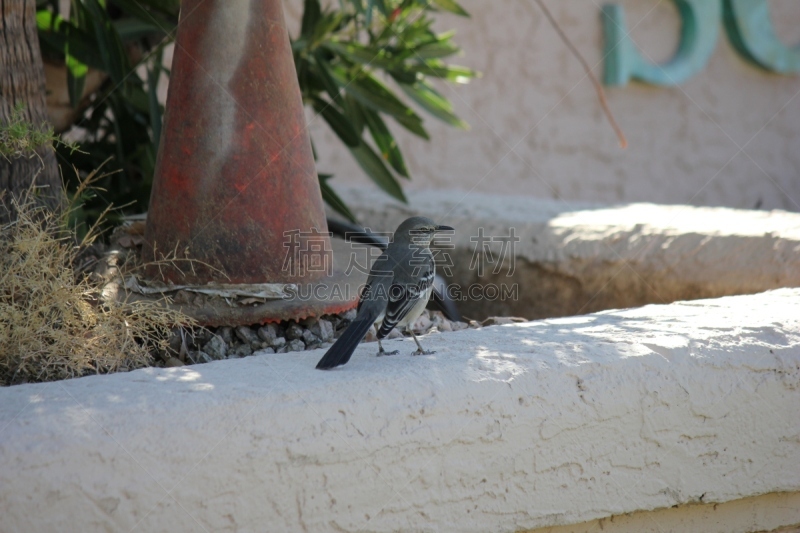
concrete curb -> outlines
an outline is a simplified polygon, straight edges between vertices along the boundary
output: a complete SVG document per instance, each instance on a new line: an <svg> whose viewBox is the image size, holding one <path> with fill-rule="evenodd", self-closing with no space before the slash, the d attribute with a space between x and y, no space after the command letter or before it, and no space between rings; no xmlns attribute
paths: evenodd
<svg viewBox="0 0 800 533"><path fill-rule="evenodd" d="M375 189L342 187L339 192L363 223L378 231L392 230L411 214L423 214L456 228L450 252L454 263L452 280L464 288L476 284L517 284L520 298L506 300L466 299L459 303L464 315L476 317L512 314L530 319L581 314L607 309L740 294L750 294L778 288L800 286L800 214L777 211L755 211L675 205L633 204L609 206L460 191L410 191L408 205L401 204ZM511 227L520 239L513 252L516 259L511 277L506 265L495 275L490 263L481 277L474 265L475 239L481 227L486 236L507 236ZM503 245L493 242L489 248L499 256Z"/></svg>
<svg viewBox="0 0 800 533"><path fill-rule="evenodd" d="M692 302L426 336L424 342L436 355L411 358L412 340L392 341L403 355L377 359L374 344L362 345L347 366L325 373L312 368L323 352L258 356L185 368L153 369L44 384L16 386L0 390L0 511L5 532L70 529L76 531L510 531L581 522L607 516L695 502L725 502L767 493L800 491L800 319L800 290L787 289L756 295Z"/></svg>

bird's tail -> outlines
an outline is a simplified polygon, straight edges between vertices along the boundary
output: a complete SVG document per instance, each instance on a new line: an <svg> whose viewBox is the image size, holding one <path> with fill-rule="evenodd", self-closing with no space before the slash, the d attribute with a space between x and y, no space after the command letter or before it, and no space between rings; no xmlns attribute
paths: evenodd
<svg viewBox="0 0 800 533"><path fill-rule="evenodd" d="M364 337L369 329L373 324L378 314L367 309L362 309L354 321L348 327L342 335L328 350L316 366L317 369L330 369L347 363L355 349Z"/></svg>

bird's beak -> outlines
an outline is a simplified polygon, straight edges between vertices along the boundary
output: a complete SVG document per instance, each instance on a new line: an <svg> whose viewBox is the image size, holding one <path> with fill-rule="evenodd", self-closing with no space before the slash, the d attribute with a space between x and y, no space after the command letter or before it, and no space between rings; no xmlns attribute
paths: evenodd
<svg viewBox="0 0 800 533"><path fill-rule="evenodd" d="M439 225L435 228L437 232L444 231L455 231L454 228L446 225Z"/></svg>

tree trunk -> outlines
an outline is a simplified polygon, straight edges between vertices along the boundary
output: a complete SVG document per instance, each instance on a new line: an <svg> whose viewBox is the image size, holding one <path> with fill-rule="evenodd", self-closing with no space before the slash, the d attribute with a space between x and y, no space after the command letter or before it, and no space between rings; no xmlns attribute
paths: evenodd
<svg viewBox="0 0 800 533"><path fill-rule="evenodd" d="M22 104L23 119L40 128L45 128L48 121L44 72L37 32L35 13L35 0L0 0L0 128L6 126L16 106ZM51 209L59 209L63 202L62 183L54 151L50 143L36 148L35 153L8 159L0 157L0 203L10 207L11 196L18 198L34 184L38 189L36 197ZM6 222L15 217L13 210L4 209L0 204L0 223Z"/></svg>

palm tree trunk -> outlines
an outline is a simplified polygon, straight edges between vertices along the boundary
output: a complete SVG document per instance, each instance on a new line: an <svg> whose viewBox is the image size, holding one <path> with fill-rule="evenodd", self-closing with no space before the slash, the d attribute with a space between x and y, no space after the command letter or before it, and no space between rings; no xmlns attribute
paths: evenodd
<svg viewBox="0 0 800 533"><path fill-rule="evenodd" d="M0 128L6 126L16 106L22 105L23 118L37 127L46 128L47 119L46 95L43 66L37 33L35 14L35 0L0 0ZM34 152L22 156L7 158L0 157L0 203L9 208L11 196L18 197L34 185L40 189L36 197L51 209L59 209L63 201L62 183L53 148L49 143L35 148ZM0 205L0 224L15 217L13 210L5 209Z"/></svg>

